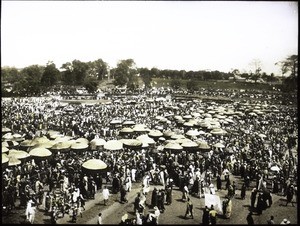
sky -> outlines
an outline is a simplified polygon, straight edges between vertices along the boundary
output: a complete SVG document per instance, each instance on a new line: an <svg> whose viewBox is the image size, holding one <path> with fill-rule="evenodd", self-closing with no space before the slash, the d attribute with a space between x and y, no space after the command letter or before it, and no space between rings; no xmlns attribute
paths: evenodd
<svg viewBox="0 0 300 226"><path fill-rule="evenodd" d="M2 1L1 11L1 66L7 66L21 68L35 64L46 65L48 61L53 61L59 69L63 63L71 62L75 59L85 62L101 59L106 62L111 68L115 67L120 60L133 59L137 67L193 71L204 70L227 72L237 69L241 72L255 71L254 61L259 62L263 72L280 75L280 68L274 63L284 60L291 55L298 55L298 2L258 1L224 2L210 1L67 1Z"/></svg>

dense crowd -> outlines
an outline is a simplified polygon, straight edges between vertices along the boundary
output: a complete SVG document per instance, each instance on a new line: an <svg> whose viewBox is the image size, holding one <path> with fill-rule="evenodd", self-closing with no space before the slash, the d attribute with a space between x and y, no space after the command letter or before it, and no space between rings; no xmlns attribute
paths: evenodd
<svg viewBox="0 0 300 226"><path fill-rule="evenodd" d="M247 102L236 102L224 104L194 100L159 99L154 96L139 95L134 97L125 96L121 99L111 98L111 102L104 104L88 104L64 105L61 100L48 98L23 98L3 99L2 104L2 127L8 128L12 134L20 134L17 144L6 141L7 149L22 149L28 152L32 147L21 146L23 140L33 140L43 136L54 142L64 136L73 141L85 137L90 145L92 140L101 138L107 141L111 140L134 139L143 134L148 134L150 130L160 130L164 136L153 137L155 142L135 148L124 145L123 150L109 150L100 145L95 148L76 149L52 150L52 156L47 158L23 158L20 164L9 166L2 164L2 206L8 210L14 208L18 198L21 206L25 208L27 219L33 223L35 207L42 207L52 215L52 223L56 222L57 218L67 213L71 215L74 222L84 209L86 199L93 199L95 194L111 186L110 193L120 193L120 202L127 202L126 195L131 189L132 183L142 183L142 188L135 200L134 211L137 213L135 223L158 222L159 214L164 212L165 204L172 205L172 190L176 188L181 190L183 200L190 204L189 196L193 195L203 199L205 193L213 194L215 190L225 189L229 192L223 203L223 214L229 219L231 202L237 188L231 175L240 176L243 181L241 198L245 198L250 182L256 181L257 187L251 191L251 208L259 214L265 209L272 206L272 194L280 194L287 197L287 203L291 202L297 188L297 157L293 150L297 144L297 112L295 107L290 105L275 105L270 98L261 101L257 98ZM183 135L185 139L198 143L205 142L211 147L207 150L197 148L170 149L164 148L171 140L176 141L176 135ZM82 163L91 158L102 159L107 165L107 170L91 174L81 167ZM145 217L145 198L151 194L151 207L160 210ZM145 124L145 130L126 133L119 132L125 127L133 127L138 124ZM154 189L150 194L149 185L163 185L163 189ZM220 134L211 133L212 130L219 127L227 132ZM187 136L189 129L203 132L193 136ZM50 131L58 131L61 137L52 137ZM124 123L133 121L132 126ZM3 139L2 147L7 139ZM225 145L220 148L216 144ZM192 214L192 209L186 213ZM278 169L272 170L275 165Z"/></svg>

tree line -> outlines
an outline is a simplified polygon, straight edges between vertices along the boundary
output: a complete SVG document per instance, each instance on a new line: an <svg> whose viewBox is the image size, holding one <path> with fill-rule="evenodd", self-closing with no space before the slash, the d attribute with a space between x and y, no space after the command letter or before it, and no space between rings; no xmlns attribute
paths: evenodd
<svg viewBox="0 0 300 226"><path fill-rule="evenodd" d="M55 87L66 86L71 87L82 86L86 88L89 93L94 93L97 91L99 82L105 79L113 79L113 84L117 86L125 86L129 89L141 88L140 79L143 83L143 87L147 89L153 85L152 80L156 78L171 79L170 87L175 88L180 88L180 80L188 80L187 84L187 88L192 90L197 88L193 81L222 80L227 80L231 77L239 76L239 77L256 81L260 78L267 82L272 82L278 79L272 74L269 75L261 71L260 67L256 68L254 73L240 73L238 69L234 69L228 73L217 71L194 71L159 69L154 67L150 69L144 67L138 68L133 59L120 60L115 68L110 68L107 62L100 59L94 61L84 62L75 59L71 62L65 62L59 70L51 60L45 66L37 65L31 65L20 70L14 67L1 67L1 88L2 96L36 96L51 90ZM298 59L298 55L293 55L275 64L281 67L282 76L288 73L291 74L284 79L282 90L288 91L297 89ZM9 91L5 88L7 84L11 84L11 90Z"/></svg>

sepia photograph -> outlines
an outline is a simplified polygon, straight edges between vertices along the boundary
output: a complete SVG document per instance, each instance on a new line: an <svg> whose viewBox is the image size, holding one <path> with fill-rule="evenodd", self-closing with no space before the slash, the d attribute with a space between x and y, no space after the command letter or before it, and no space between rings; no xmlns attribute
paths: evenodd
<svg viewBox="0 0 300 226"><path fill-rule="evenodd" d="M298 224L298 20L298 1L59 1L15 1L1 0L1 119L2 155L1 212L2 224L121 225L235 225Z"/></svg>

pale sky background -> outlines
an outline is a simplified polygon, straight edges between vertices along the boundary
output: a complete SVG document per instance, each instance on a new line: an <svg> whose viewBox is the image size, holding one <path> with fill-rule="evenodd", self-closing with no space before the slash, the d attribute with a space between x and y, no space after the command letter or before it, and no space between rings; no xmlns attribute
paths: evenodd
<svg viewBox="0 0 300 226"><path fill-rule="evenodd" d="M255 69L251 63L255 59L261 60L262 72L280 74L279 67L274 64L293 54L298 55L298 2L247 2L169 1L74 1L2 1L1 16L1 66L13 66L21 68L35 64L44 65L49 61L53 61L59 69L63 63L77 59L85 62L96 60L100 58L107 62L111 68L116 66L117 62L124 59L132 58L138 67L183 70L218 70L226 73L235 69L248 72Z"/></svg>

